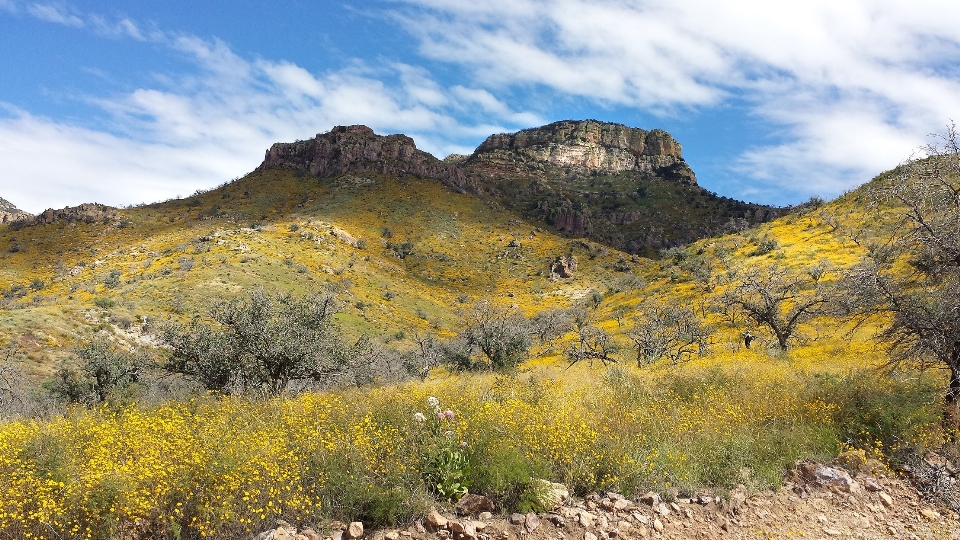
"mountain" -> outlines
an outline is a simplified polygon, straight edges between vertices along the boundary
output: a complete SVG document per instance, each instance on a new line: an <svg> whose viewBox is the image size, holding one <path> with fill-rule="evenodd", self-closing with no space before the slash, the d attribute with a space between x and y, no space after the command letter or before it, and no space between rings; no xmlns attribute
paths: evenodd
<svg viewBox="0 0 960 540"><path fill-rule="evenodd" d="M339 318L347 334L378 336L403 348L418 334L451 335L459 325L458 309L484 299L515 305L528 314L635 287L651 263L637 257L723 227L733 219L738 227L774 216L774 210L713 197L699 187L676 142L666 133L588 121L555 123L538 129L491 137L470 156L442 160L417 149L413 140L403 135L379 136L365 126L337 127L310 140L273 144L259 168L241 179L190 197L122 210L92 203L43 213L29 220L0 228L0 307L13 315L0 325L0 343L13 335L40 359L33 367L43 377L75 342L97 327L148 328L152 321L204 314L213 299L234 296L256 285L283 291L330 290L343 302Z"/></svg>
<svg viewBox="0 0 960 540"><path fill-rule="evenodd" d="M743 229L785 214L785 210L723 198L698 186L694 172L683 159L681 147L665 130L647 131L618 124L589 121L563 121L511 134L492 135L469 156L451 156L442 161L417 149L413 140L403 135L379 136L365 126L338 127L309 141L274 144L257 170L288 169L320 177L365 172L435 178L456 189L490 199L528 219L542 223L569 237L585 237L630 253L656 257L660 249L688 243L701 238Z"/></svg>
<svg viewBox="0 0 960 540"><path fill-rule="evenodd" d="M6 223L29 217L33 216L32 215L19 209L10 202L0 197L0 223Z"/></svg>

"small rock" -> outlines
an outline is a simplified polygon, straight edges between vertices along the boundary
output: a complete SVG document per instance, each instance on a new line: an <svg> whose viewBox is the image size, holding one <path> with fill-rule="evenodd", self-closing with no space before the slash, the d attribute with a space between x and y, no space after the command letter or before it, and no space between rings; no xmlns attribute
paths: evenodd
<svg viewBox="0 0 960 540"><path fill-rule="evenodd" d="M428 526L438 529L442 529L448 526L448 521L445 517L435 510L430 511L425 518L425 521Z"/></svg>
<svg viewBox="0 0 960 540"><path fill-rule="evenodd" d="M282 527L278 527L274 532L273 536L273 540L295 540L295 531L287 528Z"/></svg>
<svg viewBox="0 0 960 540"><path fill-rule="evenodd" d="M595 516L589 512L583 511L579 514L578 519L581 526L585 528L589 528L593 527Z"/></svg>
<svg viewBox="0 0 960 540"><path fill-rule="evenodd" d="M565 526L565 519L562 515L556 514L548 514L547 518L555 527L561 528Z"/></svg>
<svg viewBox="0 0 960 540"><path fill-rule="evenodd" d="M608 498L603 498L600 502L600 506L604 509L608 511L613 511L616 503Z"/></svg>
<svg viewBox="0 0 960 540"><path fill-rule="evenodd" d="M696 502L701 505L707 505L713 502L714 498L711 496L703 495L701 495L697 497Z"/></svg>
<svg viewBox="0 0 960 540"><path fill-rule="evenodd" d="M617 525L619 531L623 533L627 533L631 530L632 526L630 522L626 520L621 520Z"/></svg>
<svg viewBox="0 0 960 540"><path fill-rule="evenodd" d="M344 536L344 532L341 530L333 530L331 534L331 540L343 540Z"/></svg>
<svg viewBox="0 0 960 540"><path fill-rule="evenodd" d="M523 524L525 529L530 534L540 526L540 519L535 513L529 513L525 516Z"/></svg>
<svg viewBox="0 0 960 540"><path fill-rule="evenodd" d="M524 514L516 513L512 513L509 519L509 522L514 525L519 525L524 523L525 519Z"/></svg>
<svg viewBox="0 0 960 540"><path fill-rule="evenodd" d="M462 522L454 520L450 520L447 525L447 528L452 532L456 534L462 534L465 530Z"/></svg>
<svg viewBox="0 0 960 540"><path fill-rule="evenodd" d="M891 496L886 493L879 493L879 496L884 506L888 508L893 508L893 501Z"/></svg>
<svg viewBox="0 0 960 540"><path fill-rule="evenodd" d="M400 533L396 531L391 531L386 533L385 534L384 536L385 540L399 540L400 536Z"/></svg>
<svg viewBox="0 0 960 540"><path fill-rule="evenodd" d="M350 540L354 540L362 537L364 532L363 522L351 522L348 526L346 532L346 537Z"/></svg>
<svg viewBox="0 0 960 540"><path fill-rule="evenodd" d="M305 528L298 534L306 538L306 540L321 540L321 536L314 529L310 528Z"/></svg>
<svg viewBox="0 0 960 540"><path fill-rule="evenodd" d="M489 520L493 517L491 512L487 511L485 512L480 512L478 516L479 520Z"/></svg>
<svg viewBox="0 0 960 540"><path fill-rule="evenodd" d="M671 504L670 502L670 507L673 511L678 512L680 512L680 507L677 503L673 502Z"/></svg>
<svg viewBox="0 0 960 540"><path fill-rule="evenodd" d="M878 480L869 476L861 477L860 480L863 485L868 491L875 492L883 491L883 487Z"/></svg>
<svg viewBox="0 0 960 540"><path fill-rule="evenodd" d="M663 516L669 515L671 512L670 508L664 503L658 503L654 509L655 512Z"/></svg>
<svg viewBox="0 0 960 540"><path fill-rule="evenodd" d="M640 497L640 502L641 502L650 506L655 506L661 502L660 496L652 491L647 493Z"/></svg>
<svg viewBox="0 0 960 540"><path fill-rule="evenodd" d="M659 519L655 519L653 523L653 527L657 532L662 533L664 529L664 525L663 524Z"/></svg>
<svg viewBox="0 0 960 540"><path fill-rule="evenodd" d="M481 521L477 521L479 522L472 522L472 523L474 527L477 531L481 531L487 528L487 524Z"/></svg>
<svg viewBox="0 0 960 540"><path fill-rule="evenodd" d="M455 505L456 512L461 515L475 515L484 512L493 512L495 508L493 501L486 497L481 495L468 493L462 497Z"/></svg>
<svg viewBox="0 0 960 540"><path fill-rule="evenodd" d="M830 528L825 528L823 532L829 536L841 536L842 532L838 530Z"/></svg>
<svg viewBox="0 0 960 540"><path fill-rule="evenodd" d="M618 511L623 511L633 506L633 504L629 500L621 498L614 502L614 510L620 512Z"/></svg>
<svg viewBox="0 0 960 540"><path fill-rule="evenodd" d="M920 511L920 513L923 517L929 520L937 520L941 517L939 513L929 508L925 508Z"/></svg>
<svg viewBox="0 0 960 540"><path fill-rule="evenodd" d="M648 516L636 512L632 514L633 519L639 523L645 525L649 525L650 519Z"/></svg>
<svg viewBox="0 0 960 540"><path fill-rule="evenodd" d="M583 540L598 540L598 539L597 535L591 532L588 531L584 533L584 535Z"/></svg>

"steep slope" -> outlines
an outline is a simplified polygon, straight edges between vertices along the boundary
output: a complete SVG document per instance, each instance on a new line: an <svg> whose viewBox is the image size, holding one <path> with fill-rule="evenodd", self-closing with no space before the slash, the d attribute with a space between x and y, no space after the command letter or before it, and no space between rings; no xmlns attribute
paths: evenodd
<svg viewBox="0 0 960 540"><path fill-rule="evenodd" d="M401 153L396 160L367 152L361 161L343 168L354 172L319 178L284 168L264 169L214 190L184 199L120 210L84 204L98 219L69 219L85 213L69 209L45 212L26 226L0 226L0 287L4 316L0 321L0 345L12 339L25 345L33 358L29 368L39 377L50 373L58 359L69 357L70 346L101 328L111 328L127 341L142 340L153 321L203 315L213 300L237 295L254 286L285 291L330 290L339 296L342 306L339 322L354 336L364 334L387 341L397 348L411 347L416 333L450 334L458 325L457 309L487 298L532 313L609 289L638 264L598 244L563 238L525 221L491 201L455 192L437 180L403 174L418 153ZM571 255L579 259L578 272L566 279L550 274L556 258ZM399 140L395 138L371 138L375 142Z"/></svg>
<svg viewBox="0 0 960 540"><path fill-rule="evenodd" d="M402 135L378 136L365 126L338 127L311 140L276 144L268 150L258 171L285 169L320 177L362 172L435 178L458 190L494 200L526 218L549 226L566 236L589 238L630 253L657 257L660 249L727 232L741 230L784 214L784 210L722 198L698 186L693 172L681 156L681 146L663 130L646 131L617 124L588 121L561 121L543 127L489 137L471 156L450 156L444 162L416 149L413 139Z"/></svg>
<svg viewBox="0 0 960 540"><path fill-rule="evenodd" d="M702 238L744 229L782 215L783 210L720 197L698 186L693 172L682 157L680 145L667 132L660 130L647 131L622 125L588 121L564 121L516 133L490 136L474 153L459 164L468 185L490 194L526 217L547 223L572 236L585 236L628 252L656 257L660 249L683 244Z"/></svg>
<svg viewBox="0 0 960 540"><path fill-rule="evenodd" d="M30 217L32 215L19 209L12 203L0 197L0 223L6 223L18 220L24 218Z"/></svg>

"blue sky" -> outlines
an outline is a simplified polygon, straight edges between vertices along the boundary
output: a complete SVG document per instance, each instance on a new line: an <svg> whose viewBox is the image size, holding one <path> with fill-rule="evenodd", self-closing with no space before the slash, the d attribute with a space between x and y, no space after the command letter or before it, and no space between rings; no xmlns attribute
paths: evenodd
<svg viewBox="0 0 960 540"><path fill-rule="evenodd" d="M514 131L563 119L595 118L647 129L664 128L678 139L702 186L726 196L777 205L801 202L813 195L833 197L904 161L960 112L960 2L844 0L793 2L682 0L443 0L232 2L149 3L109 0L94 2L0 0L0 196L31 212L94 201L120 206L188 195L246 174L258 165L270 143L309 138L336 125L363 123L383 134L403 132L432 154L469 153L490 133Z"/></svg>

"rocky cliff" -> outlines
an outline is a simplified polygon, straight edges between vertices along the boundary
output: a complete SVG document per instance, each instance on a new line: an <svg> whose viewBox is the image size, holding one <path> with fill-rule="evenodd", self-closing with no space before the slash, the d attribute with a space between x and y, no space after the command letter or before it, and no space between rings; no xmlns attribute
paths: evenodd
<svg viewBox="0 0 960 540"><path fill-rule="evenodd" d="M665 130L646 130L593 120L577 121L566 120L515 133L491 135L470 156L452 155L442 161L416 148L414 141L405 135L378 136L367 126L339 126L310 140L273 144L257 171L282 168L325 178L364 172L395 176L411 175L426 178L434 178L459 191L493 199L526 218L539 221L571 236L591 238L632 253L656 256L659 250L779 217L781 210L720 197L699 187L694 173L683 159L681 145Z"/></svg>
<svg viewBox="0 0 960 540"><path fill-rule="evenodd" d="M258 167L257 171L269 169L289 169L322 177L361 172L372 172L393 176L410 175L456 181L460 174L454 165L442 162L430 154L417 149L414 140L402 134L378 136L368 127L360 125L350 126L337 126L329 132L316 135L314 139L289 143L275 143L266 153L263 163Z"/></svg>
<svg viewBox="0 0 960 540"><path fill-rule="evenodd" d="M10 202L0 197L0 223L6 223L32 217L32 215L19 209Z"/></svg>
<svg viewBox="0 0 960 540"><path fill-rule="evenodd" d="M581 172L594 172L617 173L624 171L633 171L666 177L689 184L696 184L695 175L682 158L681 147L670 134L662 130L648 131L619 124L605 123L593 120L575 121L567 120L553 123L542 127L523 130L516 133L492 135L478 147L472 157L473 164L503 164L529 161L576 169Z"/></svg>

